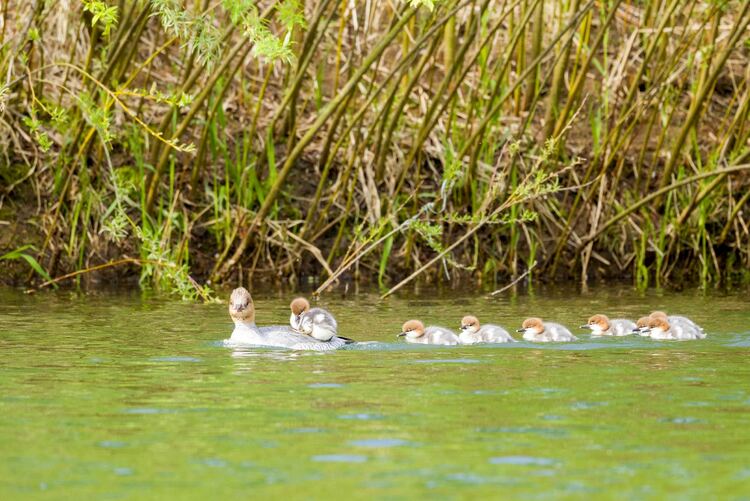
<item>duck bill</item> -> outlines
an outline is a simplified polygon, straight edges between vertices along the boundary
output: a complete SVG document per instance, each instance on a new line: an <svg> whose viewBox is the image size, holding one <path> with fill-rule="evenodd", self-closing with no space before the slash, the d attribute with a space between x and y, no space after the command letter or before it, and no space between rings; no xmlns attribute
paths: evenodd
<svg viewBox="0 0 750 501"><path fill-rule="evenodd" d="M519 328L521 329L516 329L515 333L516 332L519 333L523 333L527 330L523 328Z"/></svg>
<svg viewBox="0 0 750 501"><path fill-rule="evenodd" d="M579 326L580 329L586 329L590 330L591 328L592 327L588 324L583 325Z"/></svg>
<svg viewBox="0 0 750 501"><path fill-rule="evenodd" d="M397 336L398 337L402 337L406 336L406 333L404 332L400 332L402 333L398 333Z"/></svg>

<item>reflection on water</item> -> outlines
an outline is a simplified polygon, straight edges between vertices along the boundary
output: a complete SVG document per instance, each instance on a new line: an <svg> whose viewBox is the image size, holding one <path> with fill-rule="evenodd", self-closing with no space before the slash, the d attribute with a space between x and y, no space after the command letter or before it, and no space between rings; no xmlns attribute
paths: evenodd
<svg viewBox="0 0 750 501"><path fill-rule="evenodd" d="M349 444L356 447L375 448L382 448L413 445L409 441L393 438L377 438L373 439L363 439L350 441Z"/></svg>
<svg viewBox="0 0 750 501"><path fill-rule="evenodd" d="M284 361L295 360L302 356L314 354L311 352L294 351L274 348L242 348L234 347L232 348L228 348L231 357L239 359L252 359L271 360Z"/></svg>
<svg viewBox="0 0 750 501"><path fill-rule="evenodd" d="M488 461L492 464L528 465L545 466L555 465L557 463L555 460L547 458L542 458L526 456L507 456L503 457L493 457Z"/></svg>
<svg viewBox="0 0 750 501"><path fill-rule="evenodd" d="M350 454L331 454L327 455L317 455L312 457L312 460L318 462L331 462L354 463L363 463L368 460L367 456L362 455Z"/></svg>
<svg viewBox="0 0 750 501"><path fill-rule="evenodd" d="M41 491L56 498L209 498L242 496L340 498L356 492L363 498L496 498L499 492L508 497L554 498L598 494L602 497L663 498L678 491L692 498L708 493L726 499L748 490L750 446L750 310L743 295L659 294L638 295L627 289L608 288L580 294L567 290L496 298L452 292L447 297L406 297L380 302L375 295L325 298L325 306L336 312L343 335L362 341L339 352L323 353L223 346L233 327L223 306L184 304L170 300L99 294L86 296L46 293L30 296L0 290L0 499L27 498ZM465 313L512 329L526 316L538 315L575 327L595 312L633 318L655 309L688 314L705 327L710 337L704 341L658 342L642 337L594 338L574 328L578 343L537 345L523 342L493 346L412 346L394 337L405 320L416 317L433 324L455 326ZM288 317L288 296L256 297L259 324L284 323Z"/></svg>

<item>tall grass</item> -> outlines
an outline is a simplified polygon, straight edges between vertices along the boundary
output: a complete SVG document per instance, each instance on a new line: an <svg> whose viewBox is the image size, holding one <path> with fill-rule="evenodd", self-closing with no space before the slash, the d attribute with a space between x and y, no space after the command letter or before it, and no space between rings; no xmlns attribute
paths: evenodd
<svg viewBox="0 0 750 501"><path fill-rule="evenodd" d="M137 269L143 286L156 286L189 297L210 297L204 283L253 281L261 277L296 281L311 274L320 278L320 292L344 276L378 283L386 296L418 276L436 280L503 282L526 273L526 280L573 278L583 281L628 276L639 286L697 281L705 286L749 279L750 243L747 213L750 161L750 3L741 1L465 0L356 1L146 0L36 2L4 1L0 31L0 222L12 223L17 235L0 240L0 252L19 248L39 266L20 279L30 282L43 275L79 277L94 269Z"/></svg>

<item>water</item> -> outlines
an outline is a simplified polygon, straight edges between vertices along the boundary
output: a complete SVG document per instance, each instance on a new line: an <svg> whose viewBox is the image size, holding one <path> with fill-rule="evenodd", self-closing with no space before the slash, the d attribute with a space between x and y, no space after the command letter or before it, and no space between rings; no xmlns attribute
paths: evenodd
<svg viewBox="0 0 750 501"><path fill-rule="evenodd" d="M705 296L695 292L642 296L620 288L581 294L567 290L497 299L467 293L377 301L377 295L362 294L346 299L326 298L325 304L337 314L343 335L376 342L336 353L297 353L278 350L230 350L219 345L232 329L224 306L140 298L136 295L46 293L29 296L0 290L0 498L161 498L199 499L241 495L339 498L351 494L402 499L428 495L440 498L498 497L550 498L590 496L750 499L750 308L744 295ZM584 332L576 344L449 347L408 346L394 337L404 320L415 317L455 328L466 312L514 329L527 314L542 315L576 327L595 311L634 318L656 308L689 315L705 327L710 337L705 341L655 342L640 338L592 339ZM288 296L256 297L259 323L286 322Z"/></svg>

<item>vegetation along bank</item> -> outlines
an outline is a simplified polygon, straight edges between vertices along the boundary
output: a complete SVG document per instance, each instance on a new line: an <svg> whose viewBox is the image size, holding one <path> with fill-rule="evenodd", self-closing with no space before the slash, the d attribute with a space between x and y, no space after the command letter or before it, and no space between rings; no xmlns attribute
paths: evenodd
<svg viewBox="0 0 750 501"><path fill-rule="evenodd" d="M8 0L0 8L0 281L37 286L56 277L137 277L141 284L191 297L210 296L209 284L267 279L295 281L314 274L323 286L336 277L378 282L386 293L414 279L504 283L525 274L526 280L628 277L641 286L690 282L708 285L750 280L750 125L750 2L674 0L420 0L379 2L340 0L219 0L87 0L67 2Z"/></svg>

